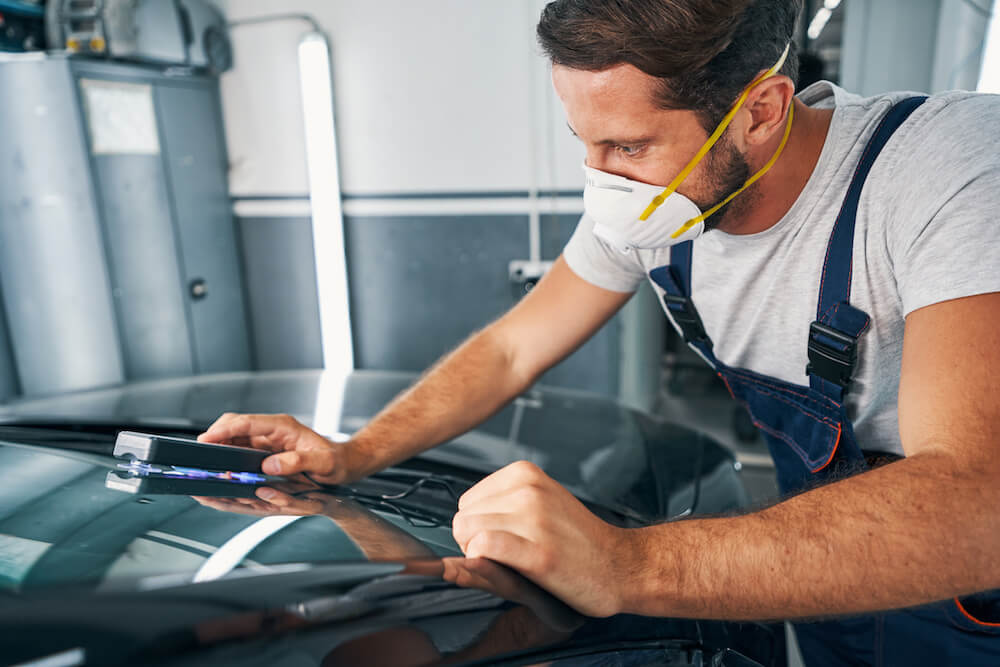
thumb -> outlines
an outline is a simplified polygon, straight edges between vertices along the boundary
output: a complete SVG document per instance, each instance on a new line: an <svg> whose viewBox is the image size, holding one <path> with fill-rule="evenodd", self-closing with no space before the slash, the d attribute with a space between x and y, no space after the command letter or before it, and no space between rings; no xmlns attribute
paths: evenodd
<svg viewBox="0 0 1000 667"><path fill-rule="evenodd" d="M335 467L333 450L324 448L318 449L287 451L269 456L262 462L262 469L265 474L278 475L289 475L304 472L327 476L334 472Z"/></svg>

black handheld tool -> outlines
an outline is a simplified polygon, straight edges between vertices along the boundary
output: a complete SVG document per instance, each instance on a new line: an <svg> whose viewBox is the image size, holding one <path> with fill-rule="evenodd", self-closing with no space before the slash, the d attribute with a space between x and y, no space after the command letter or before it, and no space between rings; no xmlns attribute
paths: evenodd
<svg viewBox="0 0 1000 667"><path fill-rule="evenodd" d="M205 472L192 469L188 472L183 472L173 469L137 472L123 469L108 471L105 483L107 488L134 494L153 495L188 495L212 497L254 498L256 490L263 484L253 481L243 481L206 477Z"/></svg>
<svg viewBox="0 0 1000 667"><path fill-rule="evenodd" d="M218 471L261 472L262 461L272 452L244 447L198 442L197 440L126 431L122 431L118 435L113 453L115 457L126 457L132 460L153 464L172 466L180 466Z"/></svg>

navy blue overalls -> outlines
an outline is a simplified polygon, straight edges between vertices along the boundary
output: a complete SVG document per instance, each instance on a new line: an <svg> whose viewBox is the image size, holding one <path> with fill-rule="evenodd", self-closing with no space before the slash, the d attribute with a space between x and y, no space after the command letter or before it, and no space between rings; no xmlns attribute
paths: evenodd
<svg viewBox="0 0 1000 667"><path fill-rule="evenodd" d="M692 242L680 243L671 249L670 264L650 271L650 278L664 290L664 304L689 345L714 367L735 399L744 404L765 439L775 463L779 485L784 496L869 468L877 456L860 448L845 410L844 397L856 365L858 341L869 326L870 316L849 304L855 223L860 195L871 167L893 133L926 98L918 97L901 101L886 114L864 150L830 237L821 276L816 320L812 323L807 344L809 386L799 386L745 369L729 367L717 359L691 297ZM796 624L796 632L807 667L854 665L1000 665L1000 591L990 591L966 598L874 615L821 622ZM836 563L815 563L815 567L834 568Z"/></svg>

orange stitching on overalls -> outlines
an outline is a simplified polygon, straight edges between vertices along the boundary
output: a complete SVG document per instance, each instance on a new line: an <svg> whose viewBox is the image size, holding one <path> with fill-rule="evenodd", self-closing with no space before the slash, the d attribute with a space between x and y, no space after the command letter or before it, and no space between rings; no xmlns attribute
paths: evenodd
<svg viewBox="0 0 1000 667"><path fill-rule="evenodd" d="M810 470L814 473L818 473L828 466L833 460L838 449L843 430L842 424L837 424L837 434L835 442L829 457L826 462L817 468Z"/></svg>
<svg viewBox="0 0 1000 667"><path fill-rule="evenodd" d="M769 427L755 420L752 422L759 428L782 440L794 450L798 453L799 457L808 465L811 472L816 472L822 469L826 464L817 469L813 469L814 462L805 451L801 449L798 445L785 434Z"/></svg>
<svg viewBox="0 0 1000 667"><path fill-rule="evenodd" d="M829 322L833 321L839 311L841 303L837 303L826 310L821 320L825 319ZM858 338L866 331L871 322L871 317L866 314L865 323L857 335ZM831 308L834 312L830 315Z"/></svg>
<svg viewBox="0 0 1000 667"><path fill-rule="evenodd" d="M802 399L806 401L810 401L816 405L816 409L831 408L840 409L843 405L825 396L818 399L769 382L754 375L749 375L747 371L727 367L729 371L743 381L756 383L770 388L780 392L786 392Z"/></svg>
<svg viewBox="0 0 1000 667"><path fill-rule="evenodd" d="M967 618L978 625L988 627L1000 628L1000 623L987 622L978 619L968 612L962 604L958 597L954 598L954 602L958 610Z"/></svg>
<svg viewBox="0 0 1000 667"><path fill-rule="evenodd" d="M826 424L837 429L837 437L832 451L827 461L817 468L813 469L815 462L806 452L785 434L765 425L754 416L753 411L745 400L737 398L729 382L720 372L719 376L723 381L732 397L750 413L754 425L782 440L797 452L802 460L809 466L812 472L817 472L823 469L831 462L839 444L842 428L841 424L836 424L822 420ZM761 392L787 403L815 421L821 421L780 397L766 392Z"/></svg>
<svg viewBox="0 0 1000 667"><path fill-rule="evenodd" d="M801 406L797 405L788 399L780 395L762 389L758 389L759 392L765 395L785 403L791 407L797 410L804 415L812 419L826 424L832 427L838 427L838 423L825 417L819 415L815 415L808 412Z"/></svg>

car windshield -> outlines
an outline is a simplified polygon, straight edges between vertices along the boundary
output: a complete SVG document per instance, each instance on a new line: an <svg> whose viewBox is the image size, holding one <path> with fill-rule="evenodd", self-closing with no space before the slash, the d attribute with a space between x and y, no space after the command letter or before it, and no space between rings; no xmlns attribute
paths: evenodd
<svg viewBox="0 0 1000 667"><path fill-rule="evenodd" d="M455 495L474 481L401 468L392 469L347 487L325 489L301 479L275 485L295 496L292 504L282 509L251 498L199 497L116 488L117 468L124 464L91 451L100 440L62 435L58 448L37 444L42 439L36 431L25 431L21 442L0 443L0 589L23 592L70 584L101 588L143 587L159 577L172 576L191 582L213 580L243 570L266 572L278 564L347 562L461 555L450 533L450 519L455 510ZM233 494L242 492L235 482Z"/></svg>

